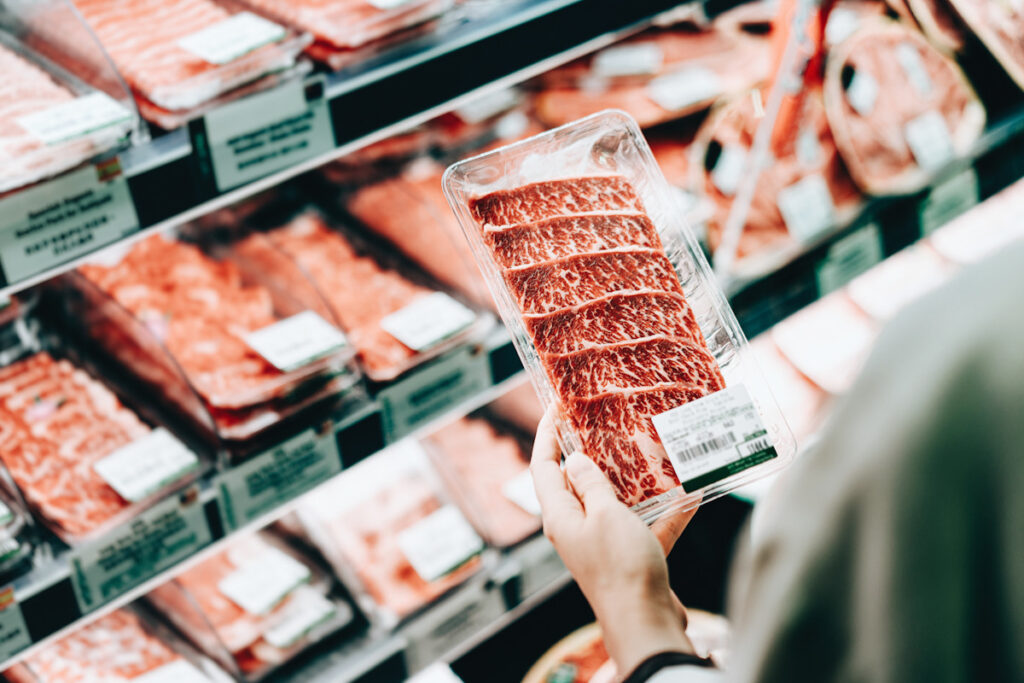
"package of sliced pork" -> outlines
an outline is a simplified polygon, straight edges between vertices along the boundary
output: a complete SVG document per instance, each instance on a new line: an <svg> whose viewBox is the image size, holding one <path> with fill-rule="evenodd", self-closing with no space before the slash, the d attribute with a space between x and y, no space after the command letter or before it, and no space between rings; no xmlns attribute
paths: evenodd
<svg viewBox="0 0 1024 683"><path fill-rule="evenodd" d="M1016 0L948 0L962 20L981 41L1023 91L1024 89L1024 4Z"/></svg>
<svg viewBox="0 0 1024 683"><path fill-rule="evenodd" d="M783 466L795 453L795 441L750 352L747 342L635 121L620 111L606 111L513 145L452 165L445 175L445 190L543 404L554 409L563 453L579 451L593 459L607 475L621 499L650 521L670 511L692 508Z"/></svg>
<svg viewBox="0 0 1024 683"><path fill-rule="evenodd" d="M968 153L982 132L986 117L984 108L958 65L934 47L919 33L896 22L879 20L865 23L833 50L828 57L824 87L825 110L836 145L852 177L863 192L875 195L896 195L917 192L951 161Z"/></svg>

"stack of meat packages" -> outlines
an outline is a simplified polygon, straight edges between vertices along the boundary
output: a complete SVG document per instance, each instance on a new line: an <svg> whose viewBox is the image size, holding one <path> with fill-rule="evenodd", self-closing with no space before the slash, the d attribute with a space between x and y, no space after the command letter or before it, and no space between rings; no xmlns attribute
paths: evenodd
<svg viewBox="0 0 1024 683"><path fill-rule="evenodd" d="M248 681L265 678L272 670L293 657L327 632L344 626L352 617L351 607L328 598L330 582L305 558L266 531L232 538L226 548L151 592L146 598L211 658Z"/></svg>
<svg viewBox="0 0 1024 683"><path fill-rule="evenodd" d="M342 349L285 372L273 365L248 344L247 335L277 323L282 319L270 290L262 285L245 283L238 267L228 260L215 260L193 245L155 235L132 246L116 265L93 263L82 267L74 281L94 305L85 315L101 315L101 320L86 330L94 339L195 421L218 438L230 441L245 441L284 418L351 385L355 378L346 369L347 353ZM170 365L181 369L176 373L164 370ZM114 301L122 308L103 302Z"/></svg>
<svg viewBox="0 0 1024 683"><path fill-rule="evenodd" d="M358 359L367 377L375 381L388 381L473 334L484 320L471 315L475 322L429 348L412 349L387 331L383 325L388 317L436 293L432 287L414 281L367 250L356 246L348 237L327 225L322 215L313 209L299 213L285 225L269 231L254 233L236 246L236 253L253 263L259 263L269 278L276 279L311 308L324 300L332 318L345 333L356 350ZM281 253L299 269L280 266ZM297 278L308 278L307 283L299 282ZM451 273L459 269L451 266Z"/></svg>
<svg viewBox="0 0 1024 683"><path fill-rule="evenodd" d="M583 450L608 475L622 501L633 506L677 487L679 482L650 417L725 387L716 359L711 355L671 262L667 259L660 238L634 187L623 176L605 175L536 182L470 199L469 209L532 342L564 417Z"/></svg>

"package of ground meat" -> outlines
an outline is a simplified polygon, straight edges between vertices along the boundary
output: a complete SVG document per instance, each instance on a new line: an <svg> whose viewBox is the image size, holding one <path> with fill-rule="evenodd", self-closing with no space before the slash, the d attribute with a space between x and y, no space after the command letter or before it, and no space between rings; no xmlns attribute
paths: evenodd
<svg viewBox="0 0 1024 683"><path fill-rule="evenodd" d="M350 623L355 615L350 605L330 597L331 580L323 571L272 534L266 531L233 537L224 548L148 594L146 598L198 647L223 667L245 681L261 680L314 643Z"/></svg>
<svg viewBox="0 0 1024 683"><path fill-rule="evenodd" d="M268 74L288 68L311 41L309 34L301 34L245 9L236 3L214 0L76 0L75 4L124 78L135 92L158 107L174 111L188 110Z"/></svg>
<svg viewBox="0 0 1024 683"><path fill-rule="evenodd" d="M794 453L794 440L752 357L745 339L635 121L623 113L610 110L450 167L445 176L445 190L544 406L555 406L562 452L580 451L594 460L612 481L620 499L651 520L670 510L693 507L782 466Z"/></svg>
<svg viewBox="0 0 1024 683"><path fill-rule="evenodd" d="M927 42L919 33L896 22L880 20L866 23L832 51L827 60L824 94L826 111L836 145L854 180L865 194L894 195L914 192L925 186L937 171L954 159L969 152L983 130L986 112L958 65Z"/></svg>
<svg viewBox="0 0 1024 683"><path fill-rule="evenodd" d="M416 441L404 440L360 463L303 499L297 511L307 533L331 565L337 575L345 581L370 618L383 626L391 626L425 607L475 574L481 566L480 554L485 545L455 504L449 501L425 453Z"/></svg>
<svg viewBox="0 0 1024 683"><path fill-rule="evenodd" d="M454 421L422 440L423 446L456 503L483 538L492 546L503 548L514 545L539 532L541 528L539 503L536 498L529 469L529 461L533 432L523 433L489 419L482 413Z"/></svg>
<svg viewBox="0 0 1024 683"><path fill-rule="evenodd" d="M193 651L169 630L135 608L125 607L99 618L34 652L3 672L4 678L12 683L145 683L149 681L174 681L180 683L231 683L233 679L208 659Z"/></svg>
<svg viewBox="0 0 1024 683"><path fill-rule="evenodd" d="M972 32L978 37L1016 83L1024 90L1024 28L1024 5L1013 0L948 0L955 11Z"/></svg>

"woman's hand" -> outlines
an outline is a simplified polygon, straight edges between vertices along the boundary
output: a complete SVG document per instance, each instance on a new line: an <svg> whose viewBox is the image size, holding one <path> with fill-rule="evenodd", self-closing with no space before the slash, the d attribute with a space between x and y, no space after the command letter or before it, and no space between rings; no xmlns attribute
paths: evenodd
<svg viewBox="0 0 1024 683"><path fill-rule="evenodd" d="M696 511L668 517L649 529L639 517L620 502L607 478L592 460L576 452L567 458L565 472L560 467L561 453L550 411L539 424L531 465L537 495L542 507L544 530L585 595L602 627L605 643L621 674L628 673L651 655L663 651L693 652L693 647L685 634L685 611L670 588L665 556Z"/></svg>

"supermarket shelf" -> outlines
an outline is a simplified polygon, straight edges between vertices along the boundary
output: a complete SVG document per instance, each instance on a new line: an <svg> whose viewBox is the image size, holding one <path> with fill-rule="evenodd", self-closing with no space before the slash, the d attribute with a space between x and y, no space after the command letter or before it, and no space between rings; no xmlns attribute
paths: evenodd
<svg viewBox="0 0 1024 683"><path fill-rule="evenodd" d="M507 333L498 326L485 341L456 349L379 389L374 399L360 398L347 403L321 425L304 425L301 432L225 471L209 475L93 541L37 559L34 569L13 581L15 604L0 611L15 624L0 620L0 668L70 630L136 598L217 550L223 540L235 532L263 527L295 508L299 497L400 438L426 432L482 406L522 380L524 374ZM489 579L486 586L504 585L525 571L510 573L505 563L500 583ZM539 581L527 573L527 590ZM41 553L53 547L43 543Z"/></svg>
<svg viewBox="0 0 1024 683"><path fill-rule="evenodd" d="M1015 109L988 128L969 157L955 160L939 173L930 187L913 195L869 200L857 217L842 229L827 236L793 259L764 275L733 283L729 290L729 300L747 336L754 337L793 313L842 286L894 253L927 236L933 231L1024 176L1024 109Z"/></svg>
<svg viewBox="0 0 1024 683"><path fill-rule="evenodd" d="M139 239L147 233L181 223L265 189L452 108L476 94L511 85L638 30L679 4L670 0L642 0L626 3L610 0L520 0L514 3L494 3L494 11L457 22L438 32L386 50L382 54L335 73L319 74L229 103L184 127L123 153L114 163L65 175L16 194L4 201L18 200L11 211L0 211L0 233L10 233L0 256L0 295L16 292L70 268L90 254L112 244ZM709 0L692 6L712 17L742 0ZM44 223L51 207L71 204L78 210Z"/></svg>

